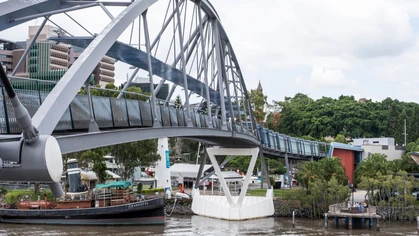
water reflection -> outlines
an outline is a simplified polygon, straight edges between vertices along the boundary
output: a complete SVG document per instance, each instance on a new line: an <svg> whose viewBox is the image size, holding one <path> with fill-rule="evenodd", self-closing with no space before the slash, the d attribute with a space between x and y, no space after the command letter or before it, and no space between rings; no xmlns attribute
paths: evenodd
<svg viewBox="0 0 419 236"><path fill-rule="evenodd" d="M330 220L328 229L324 229L324 221L320 219L313 220L296 218L296 227L292 227L292 218L269 218L250 220L238 222L236 221L227 221L197 216L174 216L166 218L166 224L157 226L69 226L35 225L2 224L0 228L0 235L110 235L114 236L137 235L242 235L345 235L417 235L416 230L416 222L406 222L400 221L392 222L386 221L381 223L381 232L376 232L375 228L371 230L366 229L360 230L347 230L342 226L338 229L334 228L334 223Z"/></svg>

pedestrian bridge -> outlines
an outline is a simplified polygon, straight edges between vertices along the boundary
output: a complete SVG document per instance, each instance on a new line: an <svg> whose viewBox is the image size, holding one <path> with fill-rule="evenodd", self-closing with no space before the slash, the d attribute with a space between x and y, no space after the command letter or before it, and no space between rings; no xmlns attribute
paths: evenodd
<svg viewBox="0 0 419 236"><path fill-rule="evenodd" d="M4 38L2 32L34 19L40 19L40 28L27 42L26 48L17 63L11 67L0 68L2 84L0 98L0 140L0 176L0 180L28 181L49 183L54 195L59 196L62 191L58 183L62 170L61 154L116 144L156 138L177 137L196 140L207 145L207 152L224 188L226 187L215 155L247 155L252 157L243 186L248 184L258 154L262 165L262 172L267 178L267 171L264 156L283 157L288 165L288 159L312 160L325 157L327 150L326 144L283 135L264 128L256 123L245 79L232 45L215 9L207 0L191 1L184 0L88 1L57 0L9 1L0 2L0 38ZM213 217L238 220L266 216L273 213L272 190L268 181L269 190L266 198L261 198L255 204L244 195L246 187L237 199L233 199L227 188L225 198L196 200L193 209L200 214ZM92 74L97 75L92 79L100 83L115 75L112 68L104 64L110 59L130 65L134 70L121 91L102 89L91 86ZM148 77L149 96L126 91L137 74ZM37 41L42 29L49 22L56 26L55 35L49 35L47 40ZM82 10L81 15L97 16L94 27L70 14ZM166 83L171 87L166 98L158 99L156 95ZM201 205L222 210L222 214L205 210ZM179 94L184 102L175 104L170 102ZM68 52L60 52L54 45L67 46ZM77 50L82 53L73 59L71 49ZM25 63L28 68L25 73L19 73ZM8 41L8 45L15 49L19 45ZM73 32L74 27L80 29L76 36ZM120 11L109 11L113 7L119 7ZM97 11L88 14L86 10ZM198 100L195 106L190 105ZM73 27L67 28L71 22Z"/></svg>
<svg viewBox="0 0 419 236"><path fill-rule="evenodd" d="M227 122L226 129L222 129L221 118L213 116L210 120L204 111L192 110L190 115L192 126L187 126L187 117L185 109L177 109L175 104L158 100L156 120L153 119L152 106L150 102L150 97L143 94L98 88L91 88L92 93L100 93L104 96L76 95L65 111L55 128L53 133L59 141L63 153L67 153L131 141L162 137L182 137L197 140L211 146L242 147L253 147L261 145L264 154L268 156L284 158L286 153L290 159L305 160L311 160L325 157L327 153L326 143L307 140L278 133L265 128L258 124L256 130L252 130L251 124L245 123L235 123ZM57 82L20 78L12 78L12 84L18 97L31 116L35 114L50 92L45 90L51 89ZM12 105L6 94L4 87L1 86L0 110L0 134L9 139L22 133L22 129L17 124ZM89 106L89 99L91 102L94 122L97 124L100 132L88 132L91 121ZM121 133L131 137L121 138ZM122 98L116 98L119 93L123 94Z"/></svg>

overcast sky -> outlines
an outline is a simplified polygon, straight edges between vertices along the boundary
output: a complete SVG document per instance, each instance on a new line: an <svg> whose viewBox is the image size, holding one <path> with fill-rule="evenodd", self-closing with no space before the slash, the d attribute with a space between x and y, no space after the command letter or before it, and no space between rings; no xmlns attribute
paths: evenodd
<svg viewBox="0 0 419 236"><path fill-rule="evenodd" d="M418 44L419 24L419 1L409 0L330 1L288 0L279 1L267 0L211 0L229 37L239 61L248 89L254 89L260 80L269 102L273 100L283 100L285 96L293 96L297 93L304 93L315 99L324 96L337 98L340 94L353 95L357 98L363 97L379 100L389 97L410 102L419 102L418 88L419 84L419 48ZM106 15L101 13L92 20L91 15L80 14L80 20L91 21L93 29L106 25ZM22 28L20 34L10 30L0 32L0 38L8 38L25 40L27 36L26 30ZM118 66L117 83L126 80L127 67ZM162 11L163 18L164 8L156 6L157 12Z"/></svg>
<svg viewBox="0 0 419 236"><path fill-rule="evenodd" d="M418 86L419 82L419 48L418 44L419 22L419 1L387 1L383 0L355 1L239 1L212 1L218 12L233 44L249 88L255 88L259 79L269 100L283 100L284 96L292 96L300 92L315 98L327 96L336 98L342 94L353 95L357 98L364 97L380 100L389 97L407 101L419 102Z"/></svg>

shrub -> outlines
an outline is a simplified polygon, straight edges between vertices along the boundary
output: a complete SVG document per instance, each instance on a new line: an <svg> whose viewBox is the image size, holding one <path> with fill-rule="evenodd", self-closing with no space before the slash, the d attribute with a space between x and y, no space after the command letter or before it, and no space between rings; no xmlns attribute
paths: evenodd
<svg viewBox="0 0 419 236"><path fill-rule="evenodd" d="M0 194L3 195L7 193L7 189L3 187L1 187L0 190Z"/></svg>
<svg viewBox="0 0 419 236"><path fill-rule="evenodd" d="M40 193L36 194L32 191L22 190L10 190L6 195L5 202L8 204L16 204L19 200L25 196L29 196L27 200L34 200L32 201L38 200L38 196L40 196L40 200L44 200L44 194L47 194L47 200L53 200L54 198L51 191L49 190L44 191Z"/></svg>
<svg viewBox="0 0 419 236"><path fill-rule="evenodd" d="M143 185L140 181L137 185L137 193L141 193L143 189Z"/></svg>
<svg viewBox="0 0 419 236"><path fill-rule="evenodd" d="M148 189L142 190L143 195L144 194L158 192L164 192L164 188L158 188L154 189Z"/></svg>
<svg viewBox="0 0 419 236"><path fill-rule="evenodd" d="M275 180L274 177L270 176L269 179L272 186L276 185L275 184Z"/></svg>

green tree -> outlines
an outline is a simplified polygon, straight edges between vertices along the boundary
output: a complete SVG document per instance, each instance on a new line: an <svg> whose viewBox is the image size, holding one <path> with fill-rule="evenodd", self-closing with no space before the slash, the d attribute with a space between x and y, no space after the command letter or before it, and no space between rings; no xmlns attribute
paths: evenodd
<svg viewBox="0 0 419 236"><path fill-rule="evenodd" d="M333 178L341 185L347 185L347 179L344 168L339 158L331 157L333 158L325 158L320 160L316 162L314 161L306 162L300 166L299 170L295 177L294 177L299 183L303 188L308 188L310 183L317 179L321 179L328 182Z"/></svg>
<svg viewBox="0 0 419 236"><path fill-rule="evenodd" d="M396 99L392 104L390 109L390 113L388 118L387 129L387 135L388 135L395 138L396 143L401 144L402 142L403 137L402 120L400 120L399 115L399 109L398 102Z"/></svg>
<svg viewBox="0 0 419 236"><path fill-rule="evenodd" d="M399 171L396 173L383 175L379 172L373 177L363 176L360 183L359 182L359 187L367 190L369 205L385 207L396 207L404 211L409 210L408 208L415 204L416 198L411 194L412 190L416 185L413 176L409 177L405 171ZM388 218L386 217L395 219L396 215L390 212L390 215L384 211L383 213L386 214L381 217ZM416 213L414 213L413 217L416 217Z"/></svg>
<svg viewBox="0 0 419 236"><path fill-rule="evenodd" d="M183 107L183 103L181 98L180 95L177 95L174 103L174 108L178 109L182 109Z"/></svg>
<svg viewBox="0 0 419 236"><path fill-rule="evenodd" d="M347 143L346 139L342 134L338 134L334 140L335 142L344 143L346 144Z"/></svg>
<svg viewBox="0 0 419 236"><path fill-rule="evenodd" d="M148 101L149 99L149 94L147 93L143 93L142 89L139 87L133 86L131 86L126 89L127 92L135 93L137 94L131 94L127 93L126 96L127 99L130 99L144 101Z"/></svg>
<svg viewBox="0 0 419 236"><path fill-rule="evenodd" d="M309 183L315 181L315 179L319 177L321 173L320 166L319 162L311 161L307 162L300 166L300 168L298 172L295 176L294 178L298 181L299 185L303 187L303 188L307 188L309 187Z"/></svg>
<svg viewBox="0 0 419 236"><path fill-rule="evenodd" d="M160 157L157 153L157 142L154 138L149 140L139 141L127 143L116 145L109 147L110 154L114 156L117 163L122 166L122 178L126 179L130 178L133 174L136 167L141 166L148 166L160 159Z"/></svg>
<svg viewBox="0 0 419 236"><path fill-rule="evenodd" d="M251 90L250 93L249 98L251 103L252 109L253 107L254 115L255 119L258 124L263 124L263 123L265 119L266 112L265 111L265 107L268 103L267 102L267 96L265 96L261 90Z"/></svg>
<svg viewBox="0 0 419 236"><path fill-rule="evenodd" d="M311 217L315 217L320 216L327 211L329 205L342 202L349 198L350 190L347 185L347 178L345 174L345 170L339 158L326 158L316 162L312 161L306 162L300 166L299 170L295 177L294 177L302 187L298 198L301 202L303 206L310 209L309 213Z"/></svg>
<svg viewBox="0 0 419 236"><path fill-rule="evenodd" d="M401 145L404 141L403 132L403 123L405 118L407 125L407 142L414 142L419 136L419 104L403 102L387 98L380 102L374 102L370 100L359 102L352 96L341 96L337 99L325 97L315 100L310 98L304 94L299 93L292 97L285 97L283 101L274 101L269 108L271 112L267 117L266 126L275 131L289 135L299 137L308 135L317 139L328 136L336 137L339 133L346 137L356 138L365 137L379 137L386 136L395 138L397 144Z"/></svg>
<svg viewBox="0 0 419 236"><path fill-rule="evenodd" d="M246 175L249 165L250 165L251 157L249 156L234 156L225 166L225 168L227 168L235 170L239 170L240 172L244 172ZM258 157L257 160L255 164L255 167L252 174L256 174L258 166L259 168L260 166L260 160ZM266 164L268 164L267 161L266 159ZM229 157L225 157L225 159L227 158Z"/></svg>
<svg viewBox="0 0 419 236"><path fill-rule="evenodd" d="M79 159L79 167L81 168L85 167L85 168L89 166L89 164L93 164L91 168L94 173L95 171L96 176L97 176L100 183L104 183L108 177L108 175L106 172L106 164L104 159L104 155L106 155L106 149L102 148L98 148L96 149L89 150L87 151L82 153L81 157Z"/></svg>
<svg viewBox="0 0 419 236"><path fill-rule="evenodd" d="M359 184L361 181L363 177L372 178L378 177L377 176L379 172L381 176L382 175L388 175L393 173L390 162L386 161L387 156L383 154L374 153L369 157L365 159L357 165L357 166L354 173L354 180L355 184Z"/></svg>

